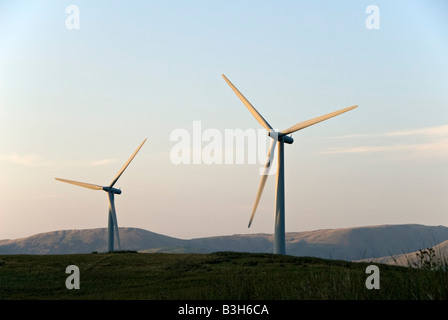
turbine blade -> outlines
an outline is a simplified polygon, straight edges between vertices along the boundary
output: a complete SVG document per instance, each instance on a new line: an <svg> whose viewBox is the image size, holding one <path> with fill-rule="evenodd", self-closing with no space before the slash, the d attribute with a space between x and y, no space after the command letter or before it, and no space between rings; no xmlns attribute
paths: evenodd
<svg viewBox="0 0 448 320"><path fill-rule="evenodd" d="M110 184L109 187L113 187L113 186L117 181L125 170L136 155L145 142L146 142L147 138L146 137L133 154L120 170Z"/></svg>
<svg viewBox="0 0 448 320"><path fill-rule="evenodd" d="M87 183L70 180L58 178L54 178L59 181L76 185L91 189L96 190L103 190L103 187L98 185Z"/></svg>
<svg viewBox="0 0 448 320"><path fill-rule="evenodd" d="M241 93L225 76L223 73L222 76L224 79L236 94L255 118L264 128L268 131L272 130L272 127L270 125L261 115L251 104Z"/></svg>
<svg viewBox="0 0 448 320"><path fill-rule="evenodd" d="M109 197L110 209L110 210L112 214L112 218L114 226L115 232L117 239L118 244L119 246L120 251L121 249L121 245L120 241L119 232L118 226L116 213L114 201L114 195L112 192L108 192Z"/></svg>
<svg viewBox="0 0 448 320"><path fill-rule="evenodd" d="M269 152L268 154L266 163L264 167L264 171L262 175L261 179L257 193L255 202L253 207L248 226L249 229L251 225L257 208L268 177L271 166L273 159L275 148L277 143L277 139L272 139Z"/></svg>
<svg viewBox="0 0 448 320"><path fill-rule="evenodd" d="M339 110L325 115L308 120L297 124L285 130L279 132L282 134L286 135L297 131L302 129L320 122L336 116L348 111L349 111L357 107L357 105L355 105L350 107Z"/></svg>

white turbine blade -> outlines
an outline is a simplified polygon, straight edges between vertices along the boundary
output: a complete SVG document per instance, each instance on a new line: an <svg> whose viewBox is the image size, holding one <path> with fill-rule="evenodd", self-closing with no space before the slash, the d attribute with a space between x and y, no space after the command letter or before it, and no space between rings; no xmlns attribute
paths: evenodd
<svg viewBox="0 0 448 320"><path fill-rule="evenodd" d="M236 94L255 118L264 128L268 131L272 130L272 127L270 125L261 115L251 104L241 93L225 76L223 73L222 76L224 79Z"/></svg>
<svg viewBox="0 0 448 320"><path fill-rule="evenodd" d="M109 197L110 209L110 210L112 214L112 218L114 226L115 232L117 239L118 244L119 246L120 251L121 249L121 245L120 241L119 232L118 226L116 213L114 201L114 195L112 192L108 192Z"/></svg>
<svg viewBox="0 0 448 320"><path fill-rule="evenodd" d="M269 152L267 157L267 161L265 165L263 174L261 178L261 179L257 193L255 202L253 207L248 226L249 229L251 225L257 208L268 177L272 162L275 149L277 143L277 139L272 139Z"/></svg>
<svg viewBox="0 0 448 320"><path fill-rule="evenodd" d="M91 189L96 190L103 190L103 187L98 185L87 183L70 180L58 178L54 178L59 181L76 185Z"/></svg>
<svg viewBox="0 0 448 320"><path fill-rule="evenodd" d="M355 105L350 107L339 110L325 115L308 120L297 124L285 130L279 132L282 134L286 135L297 131L302 129L320 122L336 116L343 113L351 110L357 107L357 105Z"/></svg>
<svg viewBox="0 0 448 320"><path fill-rule="evenodd" d="M147 138L146 137L143 141L133 154L120 170L117 174L113 180L110 184L109 187L113 187L113 186L117 181L125 170L136 155L145 142L146 142Z"/></svg>

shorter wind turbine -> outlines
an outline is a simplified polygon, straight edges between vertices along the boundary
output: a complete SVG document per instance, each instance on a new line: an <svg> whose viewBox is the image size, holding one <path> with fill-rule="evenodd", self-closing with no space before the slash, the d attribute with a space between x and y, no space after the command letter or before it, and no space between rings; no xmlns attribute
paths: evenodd
<svg viewBox="0 0 448 320"><path fill-rule="evenodd" d="M129 159L120 170L112 181L108 186L103 186L87 183L70 180L65 179L55 178L56 180L60 181L95 190L103 190L108 193L109 203L108 228L108 251L110 252L114 251L114 229L115 232L119 248L121 251L121 245L119 236L119 232L116 213L114 199L114 194L121 194L122 191L113 187L130 163L139 151L147 139L145 138L143 141Z"/></svg>
<svg viewBox="0 0 448 320"><path fill-rule="evenodd" d="M265 168L258 190L248 226L250 228L268 176L270 167L272 163L274 151L277 144L279 145L278 152L278 162L276 180L276 207L275 218L274 241L274 254L285 254L285 203L284 180L284 143L292 144L294 139L287 135L295 132L353 109L357 107L356 105L346 108L318 117L299 123L287 129L277 132L271 126L251 104L231 82L222 74L223 78L259 123L268 131L268 135L272 138Z"/></svg>

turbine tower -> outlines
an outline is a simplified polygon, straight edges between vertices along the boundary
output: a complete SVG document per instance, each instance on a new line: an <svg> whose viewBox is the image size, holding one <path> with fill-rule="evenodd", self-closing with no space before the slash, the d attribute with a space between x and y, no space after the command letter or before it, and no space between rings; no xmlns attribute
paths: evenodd
<svg viewBox="0 0 448 320"><path fill-rule="evenodd" d="M112 181L108 186L103 186L87 183L70 180L65 179L55 178L56 180L60 181L95 190L103 190L108 193L109 203L108 228L108 251L110 252L114 251L114 230L116 236L119 248L121 251L121 246L115 206L114 199L115 194L121 194L122 191L113 187L130 163L139 151L147 139L145 138L143 141L129 159L120 170Z"/></svg>
<svg viewBox="0 0 448 320"><path fill-rule="evenodd" d="M299 123L287 129L280 131L275 131L271 126L231 82L222 74L223 78L259 123L268 131L268 135L272 138L267 159L250 218L248 226L250 228L268 176L276 145L278 144L278 149L277 158L278 162L276 178L276 203L275 218L274 241L274 254L285 254L285 203L284 180L284 143L292 144L294 139L287 135L343 113L358 107L356 105L349 107L318 117Z"/></svg>

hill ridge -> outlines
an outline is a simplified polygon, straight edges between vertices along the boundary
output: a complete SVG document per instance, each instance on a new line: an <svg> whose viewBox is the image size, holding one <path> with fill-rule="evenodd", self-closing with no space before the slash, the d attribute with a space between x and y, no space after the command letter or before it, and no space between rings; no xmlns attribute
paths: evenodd
<svg viewBox="0 0 448 320"><path fill-rule="evenodd" d="M374 259L416 251L436 245L448 239L448 227L442 226L429 226L418 224L385 224L380 225L351 227L294 232L286 232L286 251L288 255L317 257L322 258L348 260ZM187 239L176 238L135 227L120 227L120 237L123 250L134 250L142 252L207 253L221 251L228 251L262 253L273 253L273 234L265 233L222 235L207 237ZM24 238L0 240L0 254L66 254L100 252L107 252L107 228L94 228L90 229L72 229L38 233Z"/></svg>

